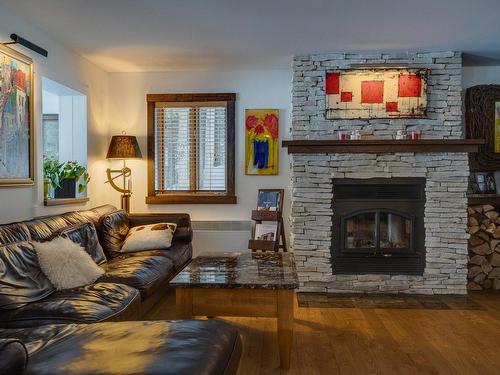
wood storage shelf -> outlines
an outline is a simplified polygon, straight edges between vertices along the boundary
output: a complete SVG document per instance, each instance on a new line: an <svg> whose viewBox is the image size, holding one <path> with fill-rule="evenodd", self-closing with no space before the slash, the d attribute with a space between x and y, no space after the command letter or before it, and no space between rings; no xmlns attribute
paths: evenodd
<svg viewBox="0 0 500 375"><path fill-rule="evenodd" d="M467 288L470 290L476 290L491 289L500 290L500 209L488 204L476 205L468 207L468 227L470 235L469 244L469 258L468 283Z"/></svg>

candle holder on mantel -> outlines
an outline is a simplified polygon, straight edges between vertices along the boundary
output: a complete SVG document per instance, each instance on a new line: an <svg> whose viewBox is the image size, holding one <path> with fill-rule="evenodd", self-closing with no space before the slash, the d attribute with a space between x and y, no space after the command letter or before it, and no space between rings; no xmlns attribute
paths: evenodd
<svg viewBox="0 0 500 375"><path fill-rule="evenodd" d="M142 154L135 136L131 136L123 134L121 135L112 137L108 150L106 158L112 160L123 160L123 168L113 170L108 168L106 171L108 180L104 183L109 183L113 188L121 193L121 208L130 213L130 197L132 193L131 169L126 166L126 159L142 159ZM121 177L123 178L123 187L119 187L114 181L116 179ZM117 175L113 176L111 175L116 173L119 173Z"/></svg>

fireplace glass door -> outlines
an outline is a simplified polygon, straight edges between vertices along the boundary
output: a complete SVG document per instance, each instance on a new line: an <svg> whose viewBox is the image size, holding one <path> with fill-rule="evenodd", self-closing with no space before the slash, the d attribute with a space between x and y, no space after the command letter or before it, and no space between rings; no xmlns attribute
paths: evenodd
<svg viewBox="0 0 500 375"><path fill-rule="evenodd" d="M380 238L379 245L381 249L401 249L410 248L411 244L410 245L412 221L398 214L386 212L379 213L380 221L379 220Z"/></svg>
<svg viewBox="0 0 500 375"><path fill-rule="evenodd" d="M360 252L389 254L395 252L404 252L411 251L412 223L411 219L395 212L381 211L376 211L357 213L343 220L344 251L348 253L358 253Z"/></svg>
<svg viewBox="0 0 500 375"><path fill-rule="evenodd" d="M357 179L333 178L332 221L332 269L334 274L365 274L422 275L425 265L425 234L424 219L425 197L425 178L395 177L391 178Z"/></svg>
<svg viewBox="0 0 500 375"><path fill-rule="evenodd" d="M376 245L376 215L373 211L368 213L361 213L346 219L345 224L345 248L348 249L358 250L365 249L375 249Z"/></svg>

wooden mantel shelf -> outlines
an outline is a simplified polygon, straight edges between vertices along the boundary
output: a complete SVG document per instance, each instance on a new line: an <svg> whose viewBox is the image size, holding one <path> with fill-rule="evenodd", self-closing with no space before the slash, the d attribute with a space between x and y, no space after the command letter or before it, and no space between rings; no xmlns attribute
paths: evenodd
<svg viewBox="0 0 500 375"><path fill-rule="evenodd" d="M478 152L479 146L485 144L485 141L481 139L433 139L409 140L373 139L365 140L284 140L281 145L287 148L289 154L298 153L382 153L405 152L413 153L418 152L432 153L461 152L473 153Z"/></svg>

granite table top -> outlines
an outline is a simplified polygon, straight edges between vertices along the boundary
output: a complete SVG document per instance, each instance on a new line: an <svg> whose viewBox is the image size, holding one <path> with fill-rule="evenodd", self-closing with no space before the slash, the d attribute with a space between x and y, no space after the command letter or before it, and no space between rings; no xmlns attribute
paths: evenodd
<svg viewBox="0 0 500 375"><path fill-rule="evenodd" d="M264 252L260 253L242 252L232 252L230 253L204 253L192 260L174 279L170 281L170 285L177 288L211 288L240 289L262 289L277 290L296 289L299 285L293 253Z"/></svg>

